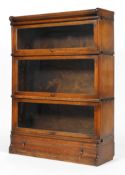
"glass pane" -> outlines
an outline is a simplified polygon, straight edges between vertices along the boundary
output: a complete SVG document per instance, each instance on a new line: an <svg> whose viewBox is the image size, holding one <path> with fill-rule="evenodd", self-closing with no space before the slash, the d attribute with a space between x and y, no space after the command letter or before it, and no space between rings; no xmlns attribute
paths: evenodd
<svg viewBox="0 0 125 175"><path fill-rule="evenodd" d="M94 42L93 33L94 33L93 28L93 24L81 24L83 25L65 26L51 27L33 28L18 29L17 32L17 49L41 49L60 48L68 48L87 47L92 47L94 46Z"/></svg>
<svg viewBox="0 0 125 175"><path fill-rule="evenodd" d="M92 59L87 59L85 60L51 60L43 61L39 60L35 61L19 61L19 71L18 75L19 79L18 84L18 90L21 91L51 92L64 93L87 93L92 94L94 91L94 60Z"/></svg>
<svg viewBox="0 0 125 175"><path fill-rule="evenodd" d="M41 129L46 130L61 131L77 133L89 134L93 134L94 132L94 107L90 106L78 106L70 105L50 104L42 104L26 103L20 102L18 105L19 109L18 110L18 115L19 117L18 122L18 126L24 128Z"/></svg>

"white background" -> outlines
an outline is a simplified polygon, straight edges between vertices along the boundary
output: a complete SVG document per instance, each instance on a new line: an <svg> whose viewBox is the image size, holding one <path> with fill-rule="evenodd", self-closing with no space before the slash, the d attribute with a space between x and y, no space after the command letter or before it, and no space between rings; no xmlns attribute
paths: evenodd
<svg viewBox="0 0 125 175"><path fill-rule="evenodd" d="M28 174L33 175L51 175L86 175L115 175L120 174L120 170L125 174L125 90L125 26L125 1L123 0L115 1L117 0L3 0L0 4L0 174L3 175L17 175L15 174L22 175ZM107 163L99 167L88 166L58 161L44 159L40 158L36 158L9 154L8 149L10 142L11 120L11 60L11 33L10 29L9 16L28 15L35 14L39 14L51 12L57 12L75 10L80 10L98 8L96 7L104 8L115 11L115 76L115 143L116 147L114 160Z"/></svg>

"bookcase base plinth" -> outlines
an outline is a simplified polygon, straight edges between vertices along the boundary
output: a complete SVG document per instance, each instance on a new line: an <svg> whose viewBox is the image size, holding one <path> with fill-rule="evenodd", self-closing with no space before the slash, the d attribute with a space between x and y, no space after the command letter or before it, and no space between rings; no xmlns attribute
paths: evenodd
<svg viewBox="0 0 125 175"><path fill-rule="evenodd" d="M63 140L59 139L47 138L36 137L19 135L13 135L12 138L11 142L10 149L9 148L10 153L24 155L38 157L50 159L65 161L76 163L98 166L104 163L113 159L114 151L114 144L113 139L111 139L103 143L92 143L73 141Z"/></svg>

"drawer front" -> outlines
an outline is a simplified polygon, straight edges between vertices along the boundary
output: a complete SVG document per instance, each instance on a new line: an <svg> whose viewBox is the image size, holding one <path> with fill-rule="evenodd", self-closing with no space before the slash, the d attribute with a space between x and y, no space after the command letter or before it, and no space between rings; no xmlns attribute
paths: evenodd
<svg viewBox="0 0 125 175"><path fill-rule="evenodd" d="M42 157L54 158L66 160L73 160L78 161L78 162L83 160L86 158L91 158L95 159L96 157L96 144L90 144L86 143L69 141L53 139L45 138L37 138L29 136L23 136L15 135L17 136L12 136L12 143L11 145L13 149L18 150L22 150L22 152L24 152L31 153L32 156L32 153L39 155L38 154Z"/></svg>

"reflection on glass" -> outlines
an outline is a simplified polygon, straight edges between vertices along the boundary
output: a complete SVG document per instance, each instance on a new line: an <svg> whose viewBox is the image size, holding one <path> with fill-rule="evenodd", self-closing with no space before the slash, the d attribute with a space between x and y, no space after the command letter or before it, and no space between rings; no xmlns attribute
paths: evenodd
<svg viewBox="0 0 125 175"><path fill-rule="evenodd" d="M83 60L49 60L45 61L41 60L29 61L19 61L19 68L18 78L19 76L18 85L18 90L21 91L51 92L62 93L86 93L90 94L94 93L94 60L92 59L85 59Z"/></svg>
<svg viewBox="0 0 125 175"><path fill-rule="evenodd" d="M88 47L93 47L94 45L94 41L93 34L94 36L93 24L81 24L83 25L66 26L50 27L34 28L30 28L18 29L17 32L17 49L45 49L64 48L69 48Z"/></svg>
<svg viewBox="0 0 125 175"><path fill-rule="evenodd" d="M68 132L76 133L89 134L94 134L94 107L90 106L81 106L53 104L42 104L26 103L20 102L18 105L18 117L19 115L18 122L18 126L24 128L40 129L45 130L61 131Z"/></svg>

